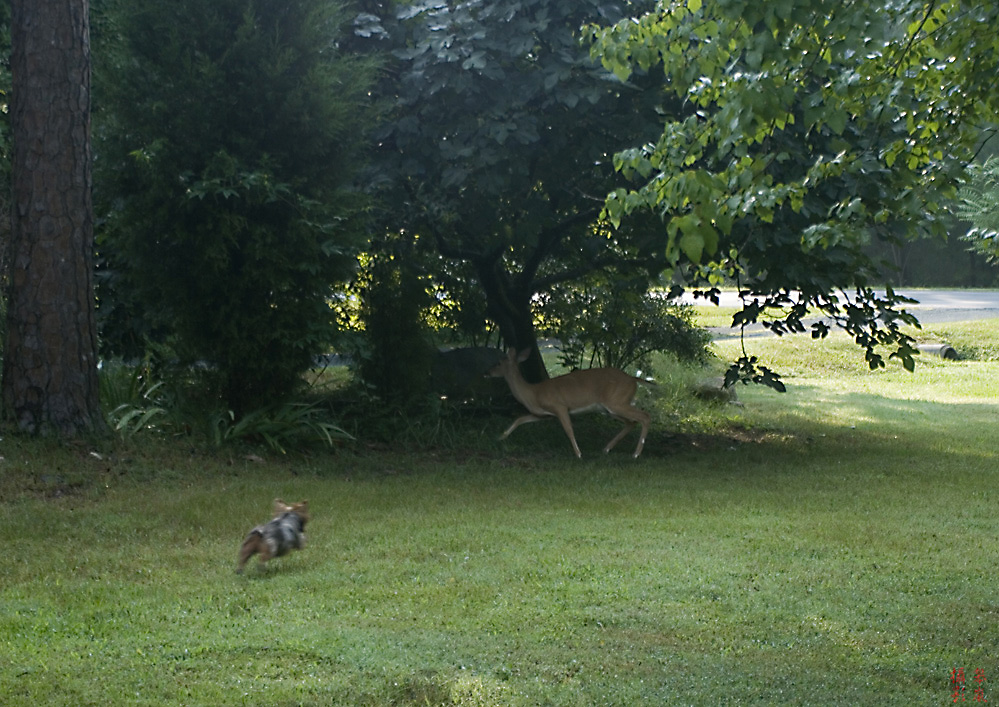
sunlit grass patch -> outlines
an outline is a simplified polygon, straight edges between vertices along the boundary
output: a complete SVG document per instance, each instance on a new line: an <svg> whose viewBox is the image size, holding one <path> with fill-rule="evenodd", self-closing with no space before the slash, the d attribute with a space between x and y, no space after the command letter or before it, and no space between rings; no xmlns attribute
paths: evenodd
<svg viewBox="0 0 999 707"><path fill-rule="evenodd" d="M918 330L909 330L910 334L920 342L946 343L953 347L962 360L989 361L999 360L999 336L996 336L996 331L999 327L999 320L976 320L978 321L952 322L937 324L929 324Z"/></svg>

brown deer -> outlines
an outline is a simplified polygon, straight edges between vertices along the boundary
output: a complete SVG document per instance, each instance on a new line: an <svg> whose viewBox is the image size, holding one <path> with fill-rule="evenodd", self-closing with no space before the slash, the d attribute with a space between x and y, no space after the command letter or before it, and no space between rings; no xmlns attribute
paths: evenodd
<svg viewBox="0 0 999 707"><path fill-rule="evenodd" d="M636 459L641 454L651 420L647 413L632 404L639 383L654 384L612 368L600 368L574 371L536 384L528 383L521 374L518 364L526 359L531 351L525 350L518 355L514 348L509 348L506 356L486 375L505 378L514 397L527 408L529 414L517 418L500 438L505 439L521 424L537 421L547 417L556 417L562 425L577 458L582 456L574 435L570 414L601 408L627 425L603 448L606 454L638 423L642 423L640 437L633 455Z"/></svg>

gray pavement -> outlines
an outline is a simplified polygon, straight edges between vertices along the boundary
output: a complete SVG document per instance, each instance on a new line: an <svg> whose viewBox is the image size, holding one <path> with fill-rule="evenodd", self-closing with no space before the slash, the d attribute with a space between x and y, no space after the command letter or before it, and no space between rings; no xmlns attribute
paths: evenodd
<svg viewBox="0 0 999 707"><path fill-rule="evenodd" d="M919 303L906 307L923 323L931 323L995 318L999 318L999 291L991 290L932 290L902 289L895 292L915 300Z"/></svg>
<svg viewBox="0 0 999 707"><path fill-rule="evenodd" d="M917 317L922 324L928 324L959 321L999 318L999 290L948 290L903 288L894 290L898 294L916 300L916 304L906 305L905 309ZM726 307L741 307L741 301L736 291L727 290L720 293L719 306ZM712 328L712 332L717 336L739 334L739 329L723 328ZM693 296L688 293L683 296L683 302L705 305L707 301L702 299L694 300ZM759 324L747 329L746 334L765 333L764 329Z"/></svg>

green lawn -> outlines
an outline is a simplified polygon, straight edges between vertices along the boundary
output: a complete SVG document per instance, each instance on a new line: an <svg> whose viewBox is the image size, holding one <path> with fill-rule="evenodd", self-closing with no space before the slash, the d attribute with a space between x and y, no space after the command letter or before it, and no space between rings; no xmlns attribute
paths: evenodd
<svg viewBox="0 0 999 707"><path fill-rule="evenodd" d="M7 436L0 446L0 705L370 705L951 704L951 671L965 668L965 703L974 703L978 686L990 702L999 699L999 620L996 426L999 421L999 361L926 362L911 375L896 367L871 374L847 340L753 340L750 352L786 375L788 394L740 387L741 407L696 408L643 398L659 420L639 461L631 460L632 437L607 457L598 452L617 426L601 418L581 418L576 430L585 459L575 461L557 423L527 425L501 444L495 439L510 420L500 416L466 422L467 444L410 453L358 449L258 461L239 452L206 453L180 441L136 439L116 446L59 445ZM277 496L291 502L307 498L313 513L307 549L237 577L233 570L242 534L265 517ZM999 322L949 326L950 343L999 341ZM738 342L724 342L719 353L731 357Z"/></svg>

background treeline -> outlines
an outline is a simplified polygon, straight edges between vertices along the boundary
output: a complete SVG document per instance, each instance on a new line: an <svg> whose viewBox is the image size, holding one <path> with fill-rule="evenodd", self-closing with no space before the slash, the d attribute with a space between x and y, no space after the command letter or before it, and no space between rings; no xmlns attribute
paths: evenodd
<svg viewBox="0 0 999 707"><path fill-rule="evenodd" d="M531 376L547 375L535 345L539 336L559 336L567 343L567 364L646 364L650 352L672 348L683 357L703 357L706 338L694 327L690 312L652 293L666 264L653 229L628 229L630 241L615 238L599 221L601 198L616 178L608 155L640 135L655 136L658 92L625 89L589 58L580 30L588 21L620 19L624 8L611 3L471 5L460 11L429 4L274 3L268 0L163 3L99 0L94 6L96 204L102 220L98 232L98 289L102 350L106 356L144 362L152 378L195 377L206 403L217 398L234 419L290 399L318 353L343 353L378 400L410 407L435 392L433 369L439 347L505 344L535 349ZM448 21L456 35L441 41L439 28Z"/></svg>
<svg viewBox="0 0 999 707"><path fill-rule="evenodd" d="M875 347L892 344L905 359L911 343L896 325L899 299L875 293L880 285L995 286L999 280L987 246L971 253L951 207L964 165L994 152L995 114L986 90L995 39L984 33L996 10L957 2L930 11L914 0L873 13L812 0L759 8L746 4L515 0L469 3L275 0L93 0L92 19L94 188L100 339L104 358L130 362L130 392L152 402L127 409L127 419L138 428L178 402L164 398L171 382L213 412L216 431L294 400L320 354L345 353L361 375L367 395L407 407L431 398L436 353L440 347L498 345L532 349L524 374L535 381L548 375L537 342L547 336L561 340L565 365L646 365L653 351L700 359L707 344L688 310L671 302L679 286L702 289L735 284L761 299L738 318L748 324L798 291L806 297L773 326L795 332L811 306L842 322L875 365L884 365ZM9 130L0 137L2 179L9 180ZM937 56L967 46L968 60L939 65ZM856 291L856 303L828 296L836 288ZM738 375L768 381L743 360ZM861 44L883 47L865 58L854 49ZM11 81L6 63L0 69L4 96Z"/></svg>

